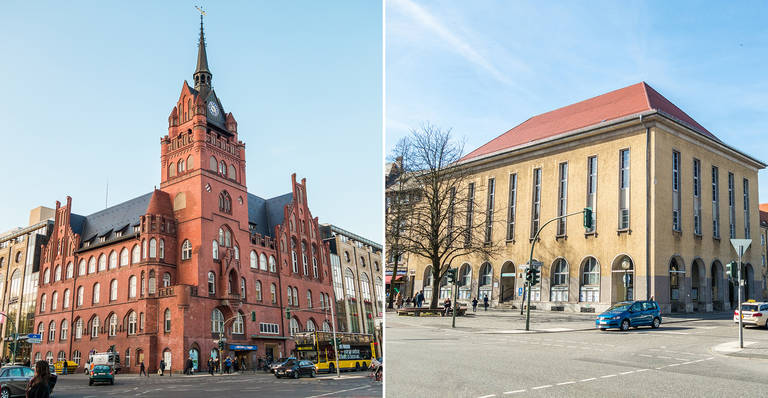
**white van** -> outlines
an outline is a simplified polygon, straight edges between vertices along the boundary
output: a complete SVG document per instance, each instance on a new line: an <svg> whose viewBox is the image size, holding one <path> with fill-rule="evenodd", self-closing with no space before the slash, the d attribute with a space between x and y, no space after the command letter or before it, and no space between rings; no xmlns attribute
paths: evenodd
<svg viewBox="0 0 768 398"><path fill-rule="evenodd" d="M118 373L121 367L120 364L120 357L118 353L114 352L105 352L103 353L96 353L90 354L88 360L85 365L84 371L87 374L92 370L94 365L106 365L110 366L114 368L115 373Z"/></svg>

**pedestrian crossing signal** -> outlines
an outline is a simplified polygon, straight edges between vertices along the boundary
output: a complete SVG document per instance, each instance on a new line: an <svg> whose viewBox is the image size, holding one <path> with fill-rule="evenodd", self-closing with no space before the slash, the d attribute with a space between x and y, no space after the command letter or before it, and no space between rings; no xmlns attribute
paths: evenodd
<svg viewBox="0 0 768 398"><path fill-rule="evenodd" d="M735 276L733 275L736 270L736 262L731 262L727 264L726 265L726 274L729 279L731 279Z"/></svg>
<svg viewBox="0 0 768 398"><path fill-rule="evenodd" d="M286 319L290 320L291 318L290 309L289 307L285 309L285 313Z"/></svg>

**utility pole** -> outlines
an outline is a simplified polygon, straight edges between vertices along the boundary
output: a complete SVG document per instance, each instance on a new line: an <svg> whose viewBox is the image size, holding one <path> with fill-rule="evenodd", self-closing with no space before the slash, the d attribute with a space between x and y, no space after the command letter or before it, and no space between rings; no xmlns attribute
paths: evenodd
<svg viewBox="0 0 768 398"><path fill-rule="evenodd" d="M739 347L743 349L743 325L742 302L742 286L743 282L742 277L742 259L744 252L748 249L751 244L751 239L731 239L731 244L736 251L738 256L738 262L737 264L738 268L737 281L738 295L739 333Z"/></svg>

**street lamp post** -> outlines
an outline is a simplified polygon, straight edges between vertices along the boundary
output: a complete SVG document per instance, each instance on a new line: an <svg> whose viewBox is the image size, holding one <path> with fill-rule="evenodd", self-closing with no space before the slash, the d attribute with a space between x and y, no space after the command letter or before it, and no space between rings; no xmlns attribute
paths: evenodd
<svg viewBox="0 0 768 398"><path fill-rule="evenodd" d="M241 315L237 314L229 318L223 322L221 327L219 331L219 335L220 337L219 342L223 342L222 341L224 337L224 331L227 323L237 318ZM224 346L223 344L219 344L220 351L219 354L219 362L220 360L219 366L220 374L223 374L223 356Z"/></svg>
<svg viewBox="0 0 768 398"><path fill-rule="evenodd" d="M625 289L625 300L631 300L630 296L629 285L629 270L632 265L628 257L625 257L621 263L621 267L624 271L623 281Z"/></svg>

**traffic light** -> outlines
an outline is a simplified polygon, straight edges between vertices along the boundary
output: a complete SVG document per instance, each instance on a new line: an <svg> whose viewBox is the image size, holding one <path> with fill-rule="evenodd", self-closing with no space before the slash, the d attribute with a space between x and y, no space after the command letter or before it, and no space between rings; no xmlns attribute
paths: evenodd
<svg viewBox="0 0 768 398"><path fill-rule="evenodd" d="M584 208L583 215L584 216L583 221L584 228L589 231L590 230L592 230L593 226L593 210L590 208Z"/></svg>
<svg viewBox="0 0 768 398"><path fill-rule="evenodd" d="M218 347L220 351L224 349L224 342L221 340L219 340L218 343Z"/></svg>
<svg viewBox="0 0 768 398"><path fill-rule="evenodd" d="M532 276L532 269L530 266L526 269L525 273L525 277L526 283L527 281L530 286L530 284Z"/></svg>
<svg viewBox="0 0 768 398"><path fill-rule="evenodd" d="M533 286L538 284L539 282L539 276L540 271L536 268L531 267L531 276L530 285Z"/></svg>
<svg viewBox="0 0 768 398"><path fill-rule="evenodd" d="M290 320L291 319L290 308L291 307L287 307L285 310L285 313L286 319Z"/></svg>
<svg viewBox="0 0 768 398"><path fill-rule="evenodd" d="M734 273L736 269L736 262L731 262L727 264L726 265L726 274L729 279L733 278L734 277Z"/></svg>
<svg viewBox="0 0 768 398"><path fill-rule="evenodd" d="M450 283L454 283L456 280L457 269L455 268L449 268L446 272L446 277L448 282Z"/></svg>

